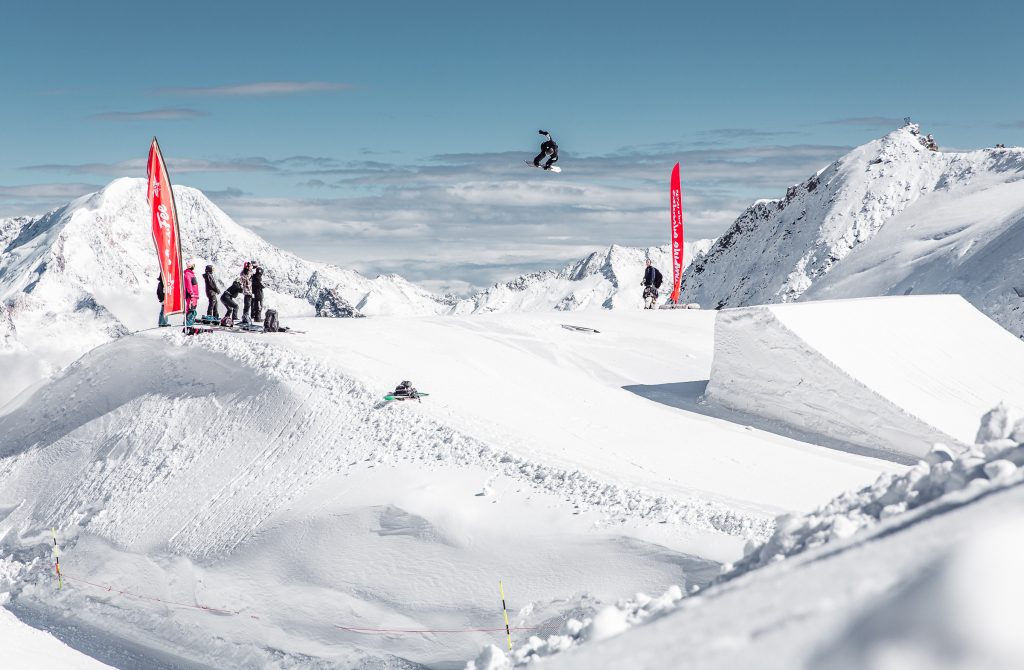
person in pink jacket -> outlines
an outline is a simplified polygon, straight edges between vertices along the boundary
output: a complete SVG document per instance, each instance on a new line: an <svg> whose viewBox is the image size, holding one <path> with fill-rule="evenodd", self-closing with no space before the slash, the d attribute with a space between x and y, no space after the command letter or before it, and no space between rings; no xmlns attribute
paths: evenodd
<svg viewBox="0 0 1024 670"><path fill-rule="evenodd" d="M195 266L195 262L189 262L184 273L184 285L186 304L186 325L193 325L196 316L199 296L198 282L194 270Z"/></svg>

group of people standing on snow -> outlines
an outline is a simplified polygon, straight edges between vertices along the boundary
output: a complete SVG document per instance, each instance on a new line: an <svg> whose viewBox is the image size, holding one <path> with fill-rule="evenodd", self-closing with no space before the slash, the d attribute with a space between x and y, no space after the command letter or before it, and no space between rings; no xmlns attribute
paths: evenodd
<svg viewBox="0 0 1024 670"><path fill-rule="evenodd" d="M218 302L225 306L225 318L222 324L227 325L226 321L229 317L232 324L238 320L239 305L236 300L239 295L243 295L242 319L240 323L244 325L261 321L263 308L263 270L253 261L245 261L241 272L226 289L222 292L214 275L215 269L213 265L206 265L203 277L208 305L204 321L221 320ZM186 315L186 325L195 324L200 294L194 262L189 262L183 275ZM157 296L161 304L159 326L170 325L164 313L163 304L165 296L162 274L158 275Z"/></svg>

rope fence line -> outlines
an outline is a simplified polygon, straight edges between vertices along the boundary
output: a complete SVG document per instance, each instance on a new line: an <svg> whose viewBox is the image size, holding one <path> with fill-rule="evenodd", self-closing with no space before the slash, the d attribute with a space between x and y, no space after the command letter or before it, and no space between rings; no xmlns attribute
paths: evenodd
<svg viewBox="0 0 1024 670"><path fill-rule="evenodd" d="M486 633L517 631L556 631L562 624L552 624L544 626L524 627L469 628L461 629L425 629L379 628L348 626L333 624L336 629L359 634L439 634ZM64 583L84 584L104 591L142 600L159 603L168 606L186 608L219 615L241 615L257 621L260 617L250 614L245 615L240 611L195 604L184 603L131 592L108 585L96 583L62 571Z"/></svg>
<svg viewBox="0 0 1024 670"><path fill-rule="evenodd" d="M376 633L385 634L397 634L404 633L408 634L431 633L459 633L482 632L506 632L506 627L489 628L445 629L393 629L361 628L342 626L335 623L335 627L350 632L370 634ZM510 627L509 630L524 631L557 630L558 626L541 626L537 627Z"/></svg>
<svg viewBox="0 0 1024 670"><path fill-rule="evenodd" d="M224 615L240 615L241 611L230 610L219 608L178 602L135 593L115 588L109 585L98 584L66 573L63 573L64 581L82 583L96 588L126 596L172 606L199 610ZM251 618L258 619L256 615L247 615Z"/></svg>

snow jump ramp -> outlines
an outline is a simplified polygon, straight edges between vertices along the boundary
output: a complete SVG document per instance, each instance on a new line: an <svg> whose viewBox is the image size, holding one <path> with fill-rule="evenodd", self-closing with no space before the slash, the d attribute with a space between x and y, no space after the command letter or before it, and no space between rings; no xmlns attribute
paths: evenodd
<svg viewBox="0 0 1024 670"><path fill-rule="evenodd" d="M958 295L923 295L793 303L722 310L716 317L714 359L705 396L709 401L772 422L871 449L880 449L917 457L924 456L934 443L973 444L981 416L1002 401L1024 407L1024 344Z"/></svg>

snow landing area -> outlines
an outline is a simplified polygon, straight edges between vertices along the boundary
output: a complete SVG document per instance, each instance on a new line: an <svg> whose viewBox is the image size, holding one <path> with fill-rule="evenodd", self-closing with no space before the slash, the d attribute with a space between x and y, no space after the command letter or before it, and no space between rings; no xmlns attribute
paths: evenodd
<svg viewBox="0 0 1024 670"><path fill-rule="evenodd" d="M11 594L6 607L20 618L115 667L255 667L456 668L505 635L496 584L503 580L515 643L583 617L628 594L705 585L753 539L768 539L776 513L808 511L834 495L904 469L894 463L818 446L716 417L699 404L711 368L714 314L699 312L599 312L356 319L294 319L295 334L213 333L189 337L165 329L120 339L88 353L52 382L4 407L0 420L0 548L10 567L0 589ZM420 403L383 404L381 397L405 378L431 396ZM57 592L52 576L50 526L57 526L67 584ZM565 330L563 323L597 329L599 333Z"/></svg>
<svg viewBox="0 0 1024 670"><path fill-rule="evenodd" d="M913 457L923 457L935 442L970 445L975 441L979 417L1005 399L1024 398L1024 343L958 296L941 295L872 298L760 306L719 311L716 325L714 362L707 391L707 400L771 422L780 422L807 433L871 448L881 448Z"/></svg>

